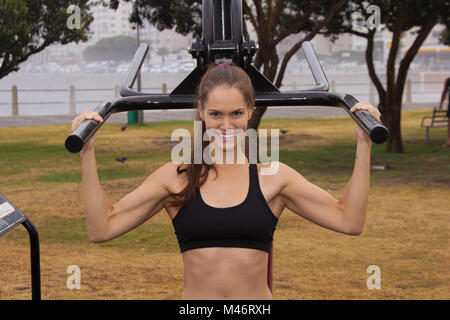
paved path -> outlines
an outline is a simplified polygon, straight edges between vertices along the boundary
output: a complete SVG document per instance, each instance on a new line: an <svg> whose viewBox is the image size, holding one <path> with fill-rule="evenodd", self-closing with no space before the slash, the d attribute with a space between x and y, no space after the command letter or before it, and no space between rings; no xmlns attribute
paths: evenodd
<svg viewBox="0 0 450 320"><path fill-rule="evenodd" d="M275 118L298 118L321 117L344 116L348 114L343 109L331 107L297 106L299 107L269 107L264 115L264 119ZM23 116L0 116L0 127L40 126L55 125L65 124L69 125L74 117L73 115ZM193 113L192 109L182 109L178 110L144 110L144 122L156 122L172 120L193 120ZM127 123L127 114L124 112L111 115L106 123L118 123L123 124ZM405 104L402 110L433 108L437 104L429 103L417 103L413 104Z"/></svg>

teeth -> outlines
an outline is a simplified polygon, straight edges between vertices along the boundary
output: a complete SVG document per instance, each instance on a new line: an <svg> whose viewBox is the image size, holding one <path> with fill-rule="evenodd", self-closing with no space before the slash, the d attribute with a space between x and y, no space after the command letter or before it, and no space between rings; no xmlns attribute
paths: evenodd
<svg viewBox="0 0 450 320"><path fill-rule="evenodd" d="M224 135L220 133L220 136L223 138L230 138L235 136L237 134L228 134Z"/></svg>

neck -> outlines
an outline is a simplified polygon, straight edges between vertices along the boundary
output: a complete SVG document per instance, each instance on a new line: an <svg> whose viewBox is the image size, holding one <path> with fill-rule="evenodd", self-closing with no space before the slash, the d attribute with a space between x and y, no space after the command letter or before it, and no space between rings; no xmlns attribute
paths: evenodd
<svg viewBox="0 0 450 320"><path fill-rule="evenodd" d="M214 163L214 166L219 170L228 170L237 168L245 166L246 168L249 164L249 162L246 156L245 155L243 156L244 162L242 162L242 161L238 163L235 156L232 162L229 162L225 161L225 156L224 154L223 163Z"/></svg>
<svg viewBox="0 0 450 320"><path fill-rule="evenodd" d="M221 163L215 163L215 165L219 168L233 168L243 166L243 165L248 166L249 162L248 158L247 157L241 148L238 148L236 145L234 149L232 152L230 151L223 150L222 157L221 161L218 161ZM233 159L227 159L227 153L229 152L228 156L231 158L231 154Z"/></svg>

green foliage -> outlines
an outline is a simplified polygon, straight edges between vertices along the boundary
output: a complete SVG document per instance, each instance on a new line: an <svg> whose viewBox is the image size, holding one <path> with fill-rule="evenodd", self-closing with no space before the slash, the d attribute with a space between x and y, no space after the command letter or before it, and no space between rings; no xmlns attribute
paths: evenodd
<svg viewBox="0 0 450 320"><path fill-rule="evenodd" d="M89 29L89 26L93 19L88 10L90 9L89 0L1 0L0 5L0 79L10 73L19 69L18 65L25 60L31 55L40 52L48 46L55 43L64 44L82 41L87 41ZM73 12L69 13L66 10L72 5L76 5L80 10L80 28L68 28L67 23Z"/></svg>
<svg viewBox="0 0 450 320"><path fill-rule="evenodd" d="M448 29L448 28L442 31L440 35L440 42L446 45L450 46L450 33Z"/></svg>
<svg viewBox="0 0 450 320"><path fill-rule="evenodd" d="M185 35L192 33L197 36L201 36L201 0L187 0L183 1L177 0L173 1L147 0L133 0L133 11L130 20L131 23L135 23L141 26L143 25L143 21L146 20L157 28L158 30L171 29L175 28L175 32ZM120 3L120 0L108 0L110 1L100 0L104 5L108 5L110 8L117 9ZM131 2L131 0L121 0L124 2Z"/></svg>
<svg viewBox="0 0 450 320"><path fill-rule="evenodd" d="M155 26L158 30L171 29L175 28L176 32L185 35L192 33L194 37L201 36L201 21L202 13L201 0L172 0L168 1L152 0L122 0L122 2L133 2L133 11L129 21L142 26L144 20ZM244 0L244 19L250 20L249 12L246 10L246 6L256 11L253 5L261 6L260 17L258 13L258 22L262 22L271 28L270 35L277 36L281 35L289 30L289 34L310 31L318 24L319 18L325 16L333 5L339 1L333 0L327 0L319 1L317 5L308 0L296 0L282 1L280 11L275 10L276 4L272 2L270 10L266 1L259 0L255 1L248 1ZM99 0L99 2L113 9L117 9L121 1L119 0ZM308 19L302 24L294 28L300 19L308 13L313 6L314 19ZM269 24L269 20L278 23Z"/></svg>

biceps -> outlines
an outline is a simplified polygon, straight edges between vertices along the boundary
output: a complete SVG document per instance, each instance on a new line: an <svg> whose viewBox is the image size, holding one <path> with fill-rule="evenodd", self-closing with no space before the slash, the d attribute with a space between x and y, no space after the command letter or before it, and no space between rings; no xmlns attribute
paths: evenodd
<svg viewBox="0 0 450 320"><path fill-rule="evenodd" d="M144 183L138 188L125 196L114 205L110 214L109 224L110 230L109 230L111 237L116 237L127 232L141 224L160 211L163 207L166 196L163 190L159 190L156 188L152 188Z"/></svg>
<svg viewBox="0 0 450 320"><path fill-rule="evenodd" d="M338 201L326 191L302 178L300 178L286 189L284 198L287 208L302 217L316 224L329 229L340 232L344 231L343 224L343 210Z"/></svg>

